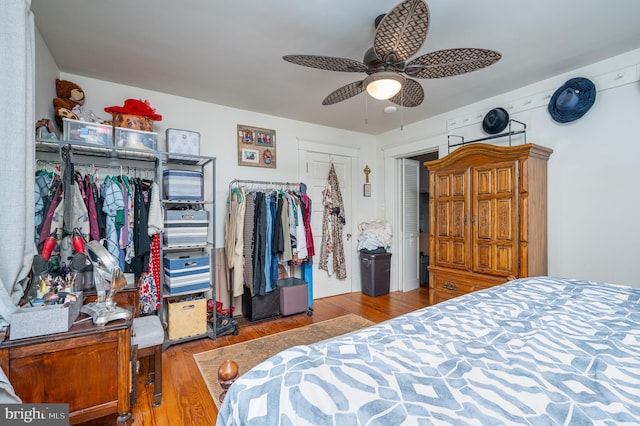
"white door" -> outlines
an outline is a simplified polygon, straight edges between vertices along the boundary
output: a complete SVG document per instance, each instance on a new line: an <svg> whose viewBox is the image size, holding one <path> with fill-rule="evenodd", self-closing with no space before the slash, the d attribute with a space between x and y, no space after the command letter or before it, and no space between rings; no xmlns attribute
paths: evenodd
<svg viewBox="0 0 640 426"><path fill-rule="evenodd" d="M307 185L307 191L312 202L311 225L314 239L315 255L313 259L313 295L315 299L352 292L352 284L353 280L352 273L352 257L355 249L353 245L352 230L356 228L352 224L351 191L351 157L301 150L300 155L300 181ZM327 271L318 269L322 239L323 203L323 191L326 187L328 174L332 163L337 174L345 211L346 223L343 229L343 238L347 277L344 281L336 278L335 273L329 277Z"/></svg>
<svg viewBox="0 0 640 426"><path fill-rule="evenodd" d="M418 288L420 284L420 266L419 251L418 247L419 243L419 208L418 210L419 197L420 163L414 160L402 159L402 234L404 262L402 282L402 287L403 291L410 291Z"/></svg>

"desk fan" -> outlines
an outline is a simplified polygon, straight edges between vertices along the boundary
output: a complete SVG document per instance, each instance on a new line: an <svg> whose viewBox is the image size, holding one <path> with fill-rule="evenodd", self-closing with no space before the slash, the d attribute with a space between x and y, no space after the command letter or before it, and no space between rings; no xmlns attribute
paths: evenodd
<svg viewBox="0 0 640 426"><path fill-rule="evenodd" d="M93 277L97 294L97 301L82 305L81 312L86 314L92 317L94 324L99 325L104 325L109 322L120 319L127 319L131 318L131 312L127 309L122 308L117 306L114 297L116 293L127 285L127 281L118 265L117 259L98 241L94 240L86 243L86 251L87 257L92 265L94 270Z"/></svg>

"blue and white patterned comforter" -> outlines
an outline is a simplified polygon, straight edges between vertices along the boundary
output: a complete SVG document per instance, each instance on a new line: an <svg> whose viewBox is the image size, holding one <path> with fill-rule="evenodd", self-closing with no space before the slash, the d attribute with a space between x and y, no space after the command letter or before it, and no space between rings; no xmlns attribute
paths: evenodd
<svg viewBox="0 0 640 426"><path fill-rule="evenodd" d="M425 308L359 331L308 346L297 346L284 351L252 369L231 386L217 418L217 425L420 425L441 424L464 425L605 425L640 424L640 288L575 280L537 277L518 280Z"/></svg>

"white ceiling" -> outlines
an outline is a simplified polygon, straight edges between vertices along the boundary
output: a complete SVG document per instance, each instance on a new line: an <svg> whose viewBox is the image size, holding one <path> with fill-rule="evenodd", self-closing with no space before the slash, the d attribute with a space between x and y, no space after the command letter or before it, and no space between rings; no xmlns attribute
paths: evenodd
<svg viewBox="0 0 640 426"><path fill-rule="evenodd" d="M362 61L364 53L372 45L375 17L392 9L401 0L188 0L31 0L37 27L61 71L117 83L262 113L375 135L455 109L640 47L640 0L519 0L429 0L430 29L424 44L416 56L436 50L460 47L473 47L497 50L503 58L494 65L468 74L440 79L420 80L425 92L425 100L420 107L399 109L395 114L385 114L382 109L391 102L374 100L363 93L335 105L323 106L321 100L338 87L364 78L366 74L323 71L291 64L281 59L286 54L308 54L341 57Z"/></svg>

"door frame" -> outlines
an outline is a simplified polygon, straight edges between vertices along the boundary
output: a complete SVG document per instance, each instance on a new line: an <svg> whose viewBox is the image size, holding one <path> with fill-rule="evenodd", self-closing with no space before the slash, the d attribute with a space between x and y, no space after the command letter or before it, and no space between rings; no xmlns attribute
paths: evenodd
<svg viewBox="0 0 640 426"><path fill-rule="evenodd" d="M350 178L351 190L351 212L346 212L346 220L353 222L353 195L354 185L356 178L354 163L354 159L359 158L360 149L322 142L316 142L303 138L297 137L298 149L298 158L299 160L302 152L313 152L331 155L337 155L350 158L351 164L351 174ZM347 270L347 279L351 292L360 291L360 273L357 255L355 248L356 238L352 237L343 241L344 246L345 256L350 256L351 270ZM302 161L298 161L298 180L300 180L302 175L302 168L307 166L306 161L303 165ZM352 235L356 228L352 224Z"/></svg>
<svg viewBox="0 0 640 426"><path fill-rule="evenodd" d="M413 149L409 150L410 147L403 147L387 149L383 149L385 165L391 172L392 179L387 182L386 194L390 194L389 200L391 205L386 211L388 216L392 217L393 221L391 225L395 246L393 251L395 255L391 259L391 291L406 291L403 278L403 271L406 264L402 243L398 243L396 236L402 236L402 223L403 213L402 198L401 194L402 190L402 159L412 157L423 154L438 152L439 159L446 155L446 145L440 145L434 142L439 138L435 137L411 145Z"/></svg>

